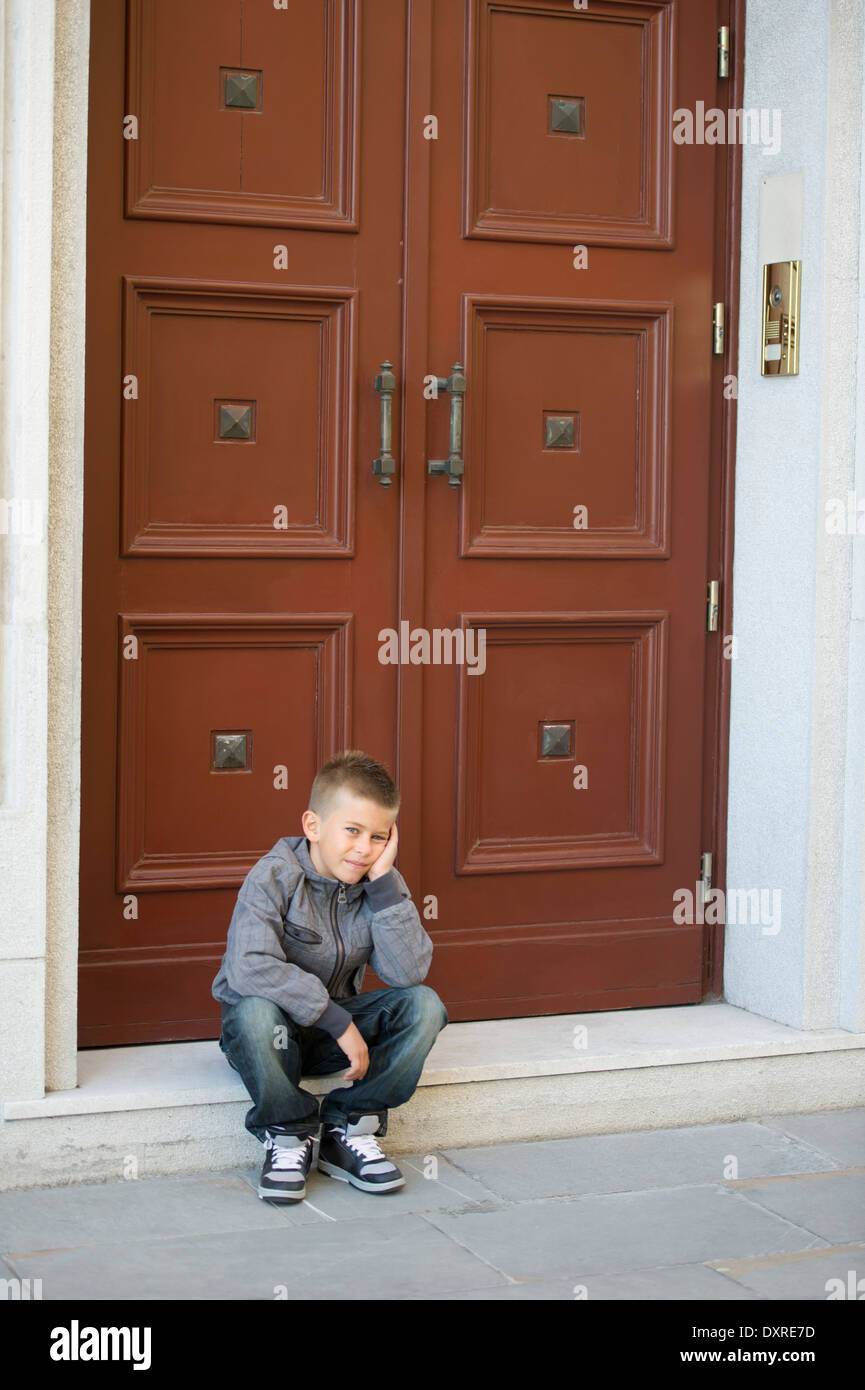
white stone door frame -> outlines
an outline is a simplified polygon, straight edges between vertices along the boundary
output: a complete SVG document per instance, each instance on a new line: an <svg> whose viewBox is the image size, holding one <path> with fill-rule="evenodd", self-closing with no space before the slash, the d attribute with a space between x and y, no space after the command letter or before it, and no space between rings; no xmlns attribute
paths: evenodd
<svg viewBox="0 0 865 1390"><path fill-rule="evenodd" d="M90 0L0 0L0 373L0 490L42 524L1 538L2 648L0 652L0 1045L4 1098L76 1086L77 1077L77 999L81 601L84 393L86 182Z"/></svg>

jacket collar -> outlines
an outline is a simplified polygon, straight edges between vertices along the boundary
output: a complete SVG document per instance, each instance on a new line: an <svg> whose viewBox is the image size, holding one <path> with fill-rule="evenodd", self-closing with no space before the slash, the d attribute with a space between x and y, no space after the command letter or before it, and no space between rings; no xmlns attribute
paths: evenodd
<svg viewBox="0 0 865 1390"><path fill-rule="evenodd" d="M313 884L331 893L340 881L334 878L320 874L313 864L309 850L309 841L304 835L292 837L285 837L277 843L281 853L288 851L289 855L293 855L302 868L305 876ZM353 900L361 895L368 880L365 876L355 884L343 884L347 898Z"/></svg>

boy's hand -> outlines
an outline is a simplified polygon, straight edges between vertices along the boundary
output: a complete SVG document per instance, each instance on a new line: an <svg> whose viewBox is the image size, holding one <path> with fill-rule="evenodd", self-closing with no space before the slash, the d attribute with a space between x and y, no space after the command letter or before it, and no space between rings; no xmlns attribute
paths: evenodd
<svg viewBox="0 0 865 1390"><path fill-rule="evenodd" d="M362 1078L368 1069L369 1061L368 1049L362 1034L352 1022L343 1034L337 1040L338 1045L348 1058L351 1064L349 1070L343 1075L343 1080L350 1081Z"/></svg>
<svg viewBox="0 0 865 1390"><path fill-rule="evenodd" d="M381 856L368 871L367 876L368 880L372 881L384 875L393 867L398 847L398 835L396 822L391 828L389 839Z"/></svg>

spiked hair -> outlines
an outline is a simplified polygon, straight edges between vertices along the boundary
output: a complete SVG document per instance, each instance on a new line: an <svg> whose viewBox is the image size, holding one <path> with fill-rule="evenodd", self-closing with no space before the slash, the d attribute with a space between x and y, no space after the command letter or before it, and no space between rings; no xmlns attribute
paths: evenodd
<svg viewBox="0 0 865 1390"><path fill-rule="evenodd" d="M328 819L334 809L340 793L345 790L374 802L387 811L396 813L400 805L400 793L384 766L361 750L351 748L331 759L320 768L313 781L309 801L309 808L324 821Z"/></svg>

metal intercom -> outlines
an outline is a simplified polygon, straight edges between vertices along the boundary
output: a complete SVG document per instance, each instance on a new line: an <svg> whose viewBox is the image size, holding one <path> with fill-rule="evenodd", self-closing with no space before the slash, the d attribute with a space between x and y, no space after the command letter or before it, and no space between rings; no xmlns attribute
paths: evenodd
<svg viewBox="0 0 865 1390"><path fill-rule="evenodd" d="M762 355L761 371L763 375L798 375L800 306L801 300L801 260L790 260L764 265L763 278Z"/></svg>

